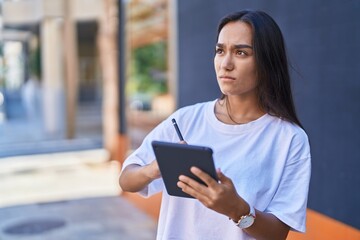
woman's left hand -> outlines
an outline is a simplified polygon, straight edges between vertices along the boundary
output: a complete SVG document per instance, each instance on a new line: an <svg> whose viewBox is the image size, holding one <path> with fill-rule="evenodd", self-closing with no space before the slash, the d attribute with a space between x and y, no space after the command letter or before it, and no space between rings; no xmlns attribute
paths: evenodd
<svg viewBox="0 0 360 240"><path fill-rule="evenodd" d="M206 186L200 183L193 179L183 175L179 176L179 180L177 184L182 190L184 192L192 196L197 199L203 204L207 207L215 211L225 215L233 219L238 219L242 216L248 214L249 210L250 212L249 206L238 194L231 179L227 177L218 169L217 173L219 181L217 181L210 176L206 173L196 167L192 167L191 172L202 180L206 185Z"/></svg>

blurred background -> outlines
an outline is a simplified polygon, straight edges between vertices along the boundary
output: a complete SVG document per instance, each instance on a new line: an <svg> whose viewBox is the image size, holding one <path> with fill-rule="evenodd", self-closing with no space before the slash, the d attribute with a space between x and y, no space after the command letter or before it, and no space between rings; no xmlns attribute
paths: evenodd
<svg viewBox="0 0 360 240"><path fill-rule="evenodd" d="M1 239L154 239L161 196L157 195L144 200L135 194L122 193L116 181L125 157L140 144L145 135L155 126L178 108L198 102L212 100L220 96L213 68L213 53L216 37L217 24L221 17L230 12L247 8L264 10L276 20L284 34L292 67L293 89L298 114L310 138L313 161L306 234L291 233L288 239L360 239L360 191L356 190L360 182L360 129L356 121L360 116L360 56L360 16L360 1L317 0L309 2L277 0L228 1L154 0L0 0L0 235Z"/></svg>

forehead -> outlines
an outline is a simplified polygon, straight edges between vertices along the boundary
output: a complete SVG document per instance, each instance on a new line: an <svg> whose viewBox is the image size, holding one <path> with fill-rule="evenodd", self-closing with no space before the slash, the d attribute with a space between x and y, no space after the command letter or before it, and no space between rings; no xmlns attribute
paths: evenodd
<svg viewBox="0 0 360 240"><path fill-rule="evenodd" d="M218 41L218 43L227 44L243 44L252 45L253 35L252 29L250 25L241 21L237 21L233 22L230 22L225 25L221 30L219 34Z"/></svg>

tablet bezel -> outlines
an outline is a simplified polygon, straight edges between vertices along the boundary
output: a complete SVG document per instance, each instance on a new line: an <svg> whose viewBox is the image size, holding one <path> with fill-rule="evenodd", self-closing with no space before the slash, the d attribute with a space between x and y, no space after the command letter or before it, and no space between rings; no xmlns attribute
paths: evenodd
<svg viewBox="0 0 360 240"><path fill-rule="evenodd" d="M190 172L190 167L195 166L207 173L217 181L217 176L213 159L213 152L211 148L203 146L176 143L160 141L153 141L152 145L167 192L169 195L181 197L194 198L181 190L177 185L179 175L185 175L190 177L203 184L206 184Z"/></svg>

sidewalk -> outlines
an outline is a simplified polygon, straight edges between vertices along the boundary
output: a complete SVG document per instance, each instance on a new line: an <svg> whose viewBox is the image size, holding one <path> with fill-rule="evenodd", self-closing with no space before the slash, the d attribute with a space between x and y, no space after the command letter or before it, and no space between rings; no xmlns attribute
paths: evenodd
<svg viewBox="0 0 360 240"><path fill-rule="evenodd" d="M9 119L3 122L0 121L0 158L3 157L43 153L56 152L72 151L99 148L103 146L102 124L101 107L100 103L83 103L78 105L78 109L76 119L76 136L72 139L66 139L64 128L53 133L46 133L43 121L39 116L31 119L27 118L19 118Z"/></svg>
<svg viewBox="0 0 360 240"><path fill-rule="evenodd" d="M92 150L13 157L0 158L0 240L84 240L108 240L123 239L130 240L155 239L156 231L156 222L133 206L130 202L120 196L121 191L117 184L117 180L120 168L117 162L107 162L107 151L101 149Z"/></svg>

